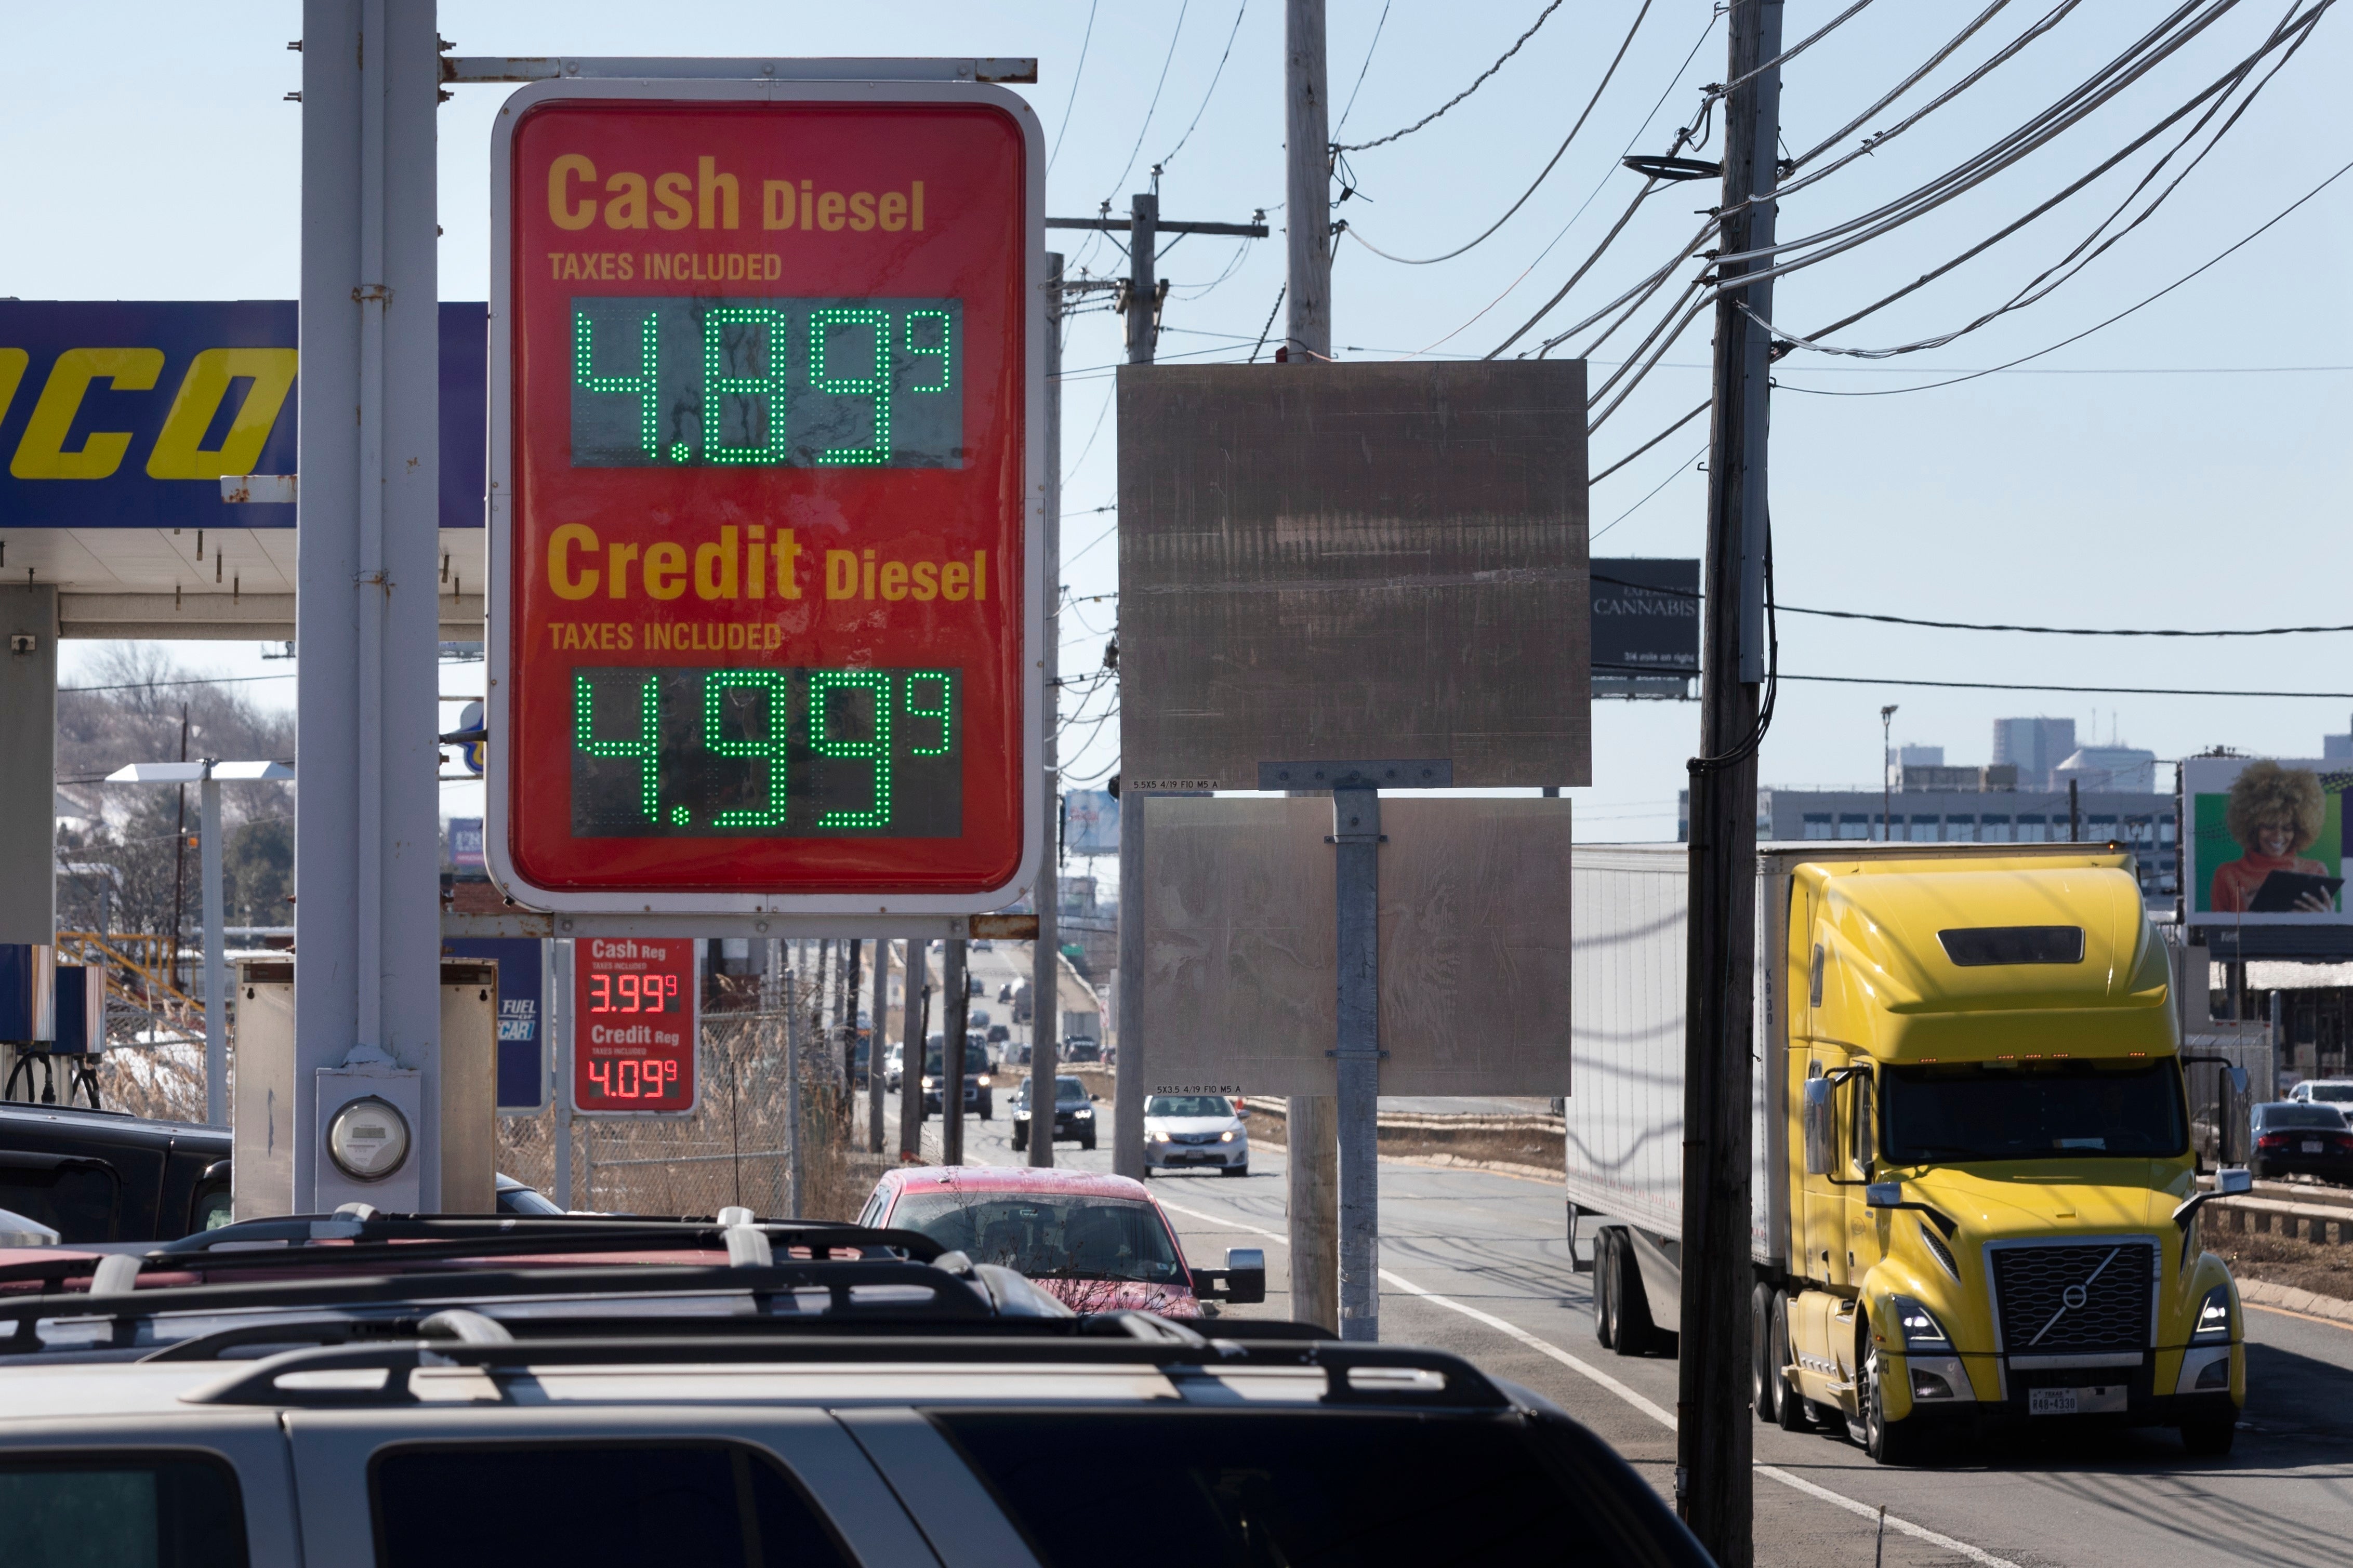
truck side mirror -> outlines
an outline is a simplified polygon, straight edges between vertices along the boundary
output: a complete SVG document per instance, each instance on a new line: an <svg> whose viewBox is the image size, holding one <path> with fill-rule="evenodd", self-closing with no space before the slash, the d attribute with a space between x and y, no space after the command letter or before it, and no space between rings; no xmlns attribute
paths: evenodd
<svg viewBox="0 0 2353 1568"><path fill-rule="evenodd" d="M2253 1184L2251 1173L2245 1166L2221 1169L2216 1175L2214 1192L2219 1195L2242 1195L2251 1192Z"/></svg>
<svg viewBox="0 0 2353 1568"><path fill-rule="evenodd" d="M1892 1208L1900 1206L1903 1203L1901 1184L1896 1182L1873 1182L1865 1186L1866 1205L1875 1208Z"/></svg>
<svg viewBox="0 0 2353 1568"><path fill-rule="evenodd" d="M1809 1175L1829 1174L1833 1163L1832 1128L1833 1084L1825 1077L1808 1078L1803 1086L1803 1131L1805 1173Z"/></svg>
<svg viewBox="0 0 2353 1568"><path fill-rule="evenodd" d="M1229 1248L1226 1255L1226 1300L1238 1304L1257 1304L1265 1301L1266 1279L1264 1251L1260 1248Z"/></svg>

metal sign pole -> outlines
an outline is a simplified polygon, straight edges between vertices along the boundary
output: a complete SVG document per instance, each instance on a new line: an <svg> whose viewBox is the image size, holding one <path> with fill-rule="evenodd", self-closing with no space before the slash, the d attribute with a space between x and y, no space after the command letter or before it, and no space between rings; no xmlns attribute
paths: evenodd
<svg viewBox="0 0 2353 1568"><path fill-rule="evenodd" d="M1377 1108L1379 1059L1378 848L1381 840L1378 791L1363 786L1333 789L1337 931L1336 1103L1338 1131L1340 1332L1344 1341L1378 1341L1378 1269Z"/></svg>
<svg viewBox="0 0 2353 1568"><path fill-rule="evenodd" d="M200 864L203 879L205 1046L206 1123L216 1126L227 1125L227 981L224 953L225 928L220 784L208 760L200 787Z"/></svg>
<svg viewBox="0 0 2353 1568"><path fill-rule="evenodd" d="M964 1084L966 1069L966 1039L969 984L966 976L966 942L959 938L943 942L943 984L945 994L943 1014L943 1056L940 1077L943 1115L941 1163L947 1165L964 1164Z"/></svg>
<svg viewBox="0 0 2353 1568"><path fill-rule="evenodd" d="M780 986L782 1008L785 1014L785 1035L786 1198L787 1217L798 1218L804 1212L804 1159L802 1138L801 1027L797 1015L798 976L789 972L783 975Z"/></svg>
<svg viewBox="0 0 2353 1568"><path fill-rule="evenodd" d="M548 942L554 980L545 989L547 1017L543 1026L549 1029L553 1079L550 1092L554 1106L554 1176L551 1198L560 1207L570 1211L573 1204L573 1115L572 1098L575 1009L573 999L573 941L559 940Z"/></svg>
<svg viewBox="0 0 2353 1568"><path fill-rule="evenodd" d="M892 972L892 942L885 936L874 941L871 1017L868 1042L869 1152L879 1155L885 1152L885 1021Z"/></svg>
<svg viewBox="0 0 2353 1568"><path fill-rule="evenodd" d="M906 943L902 990L902 1079L900 1158L902 1163L921 1163L923 1107L921 1081L925 1063L924 1003L928 993L928 942L912 937Z"/></svg>
<svg viewBox="0 0 2353 1568"><path fill-rule="evenodd" d="M417 785L435 773L439 360L435 152L440 68L433 0L307 0L303 9L300 427L298 465L302 492L296 625L302 652L297 697L306 783L296 811L296 921L304 977L296 992L292 1206L311 1210L317 1184L317 1072L358 1055L419 1071L425 1116L414 1158L422 1161L421 1206L439 1207L439 943L435 794Z"/></svg>
<svg viewBox="0 0 2353 1568"><path fill-rule="evenodd" d="M1053 1120L1059 1014L1059 857L1056 844L1060 824L1059 730L1059 646L1061 360L1063 339L1063 254L1048 252L1047 353L1050 384L1045 405L1044 552L1046 580L1040 734L1045 811L1037 826L1044 844L1033 900L1039 924L1033 949L1029 1102L1032 1112L1027 1159L1034 1168L1053 1164Z"/></svg>

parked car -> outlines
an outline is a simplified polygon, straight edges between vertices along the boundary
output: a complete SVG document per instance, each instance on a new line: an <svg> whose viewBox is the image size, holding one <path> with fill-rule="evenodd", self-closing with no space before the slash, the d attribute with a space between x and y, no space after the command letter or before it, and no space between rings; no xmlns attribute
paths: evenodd
<svg viewBox="0 0 2353 1568"><path fill-rule="evenodd" d="M2247 1167L2257 1180L2295 1173L2307 1174L2336 1182L2353 1182L2353 1129L2342 1109L2328 1102L2286 1100L2258 1104L2250 1110L2250 1127L2253 1147Z"/></svg>
<svg viewBox="0 0 2353 1568"><path fill-rule="evenodd" d="M1138 1181L1104 1173L1023 1166L905 1167L884 1173L860 1218L861 1226L916 1231L946 1249L1013 1269L1082 1314L1135 1310L1186 1321L1201 1316L1205 1298L1246 1304L1264 1300L1263 1250L1229 1248L1225 1271L1192 1271L1167 1215Z"/></svg>
<svg viewBox="0 0 2353 1568"><path fill-rule="evenodd" d="M555 1216L566 1212L540 1191L501 1173L496 1175L496 1204L499 1214L512 1215Z"/></svg>
<svg viewBox="0 0 2353 1568"><path fill-rule="evenodd" d="M1096 1100L1081 1079L1059 1075L1056 1079L1050 1141L1076 1140L1083 1150L1093 1150L1097 1144L1097 1121L1093 1107ZM1012 1114L1011 1146L1017 1152L1027 1149L1031 1132L1030 1084L1026 1079L1016 1090L1011 1102Z"/></svg>
<svg viewBox="0 0 2353 1568"><path fill-rule="evenodd" d="M1058 1058L1062 1062L1071 1064L1097 1064L1103 1058L1099 1042L1090 1037L1073 1036L1060 1042Z"/></svg>
<svg viewBox="0 0 2353 1568"><path fill-rule="evenodd" d="M2285 1097L2291 1101L2329 1103L2348 1107L2349 1115L2353 1115L2353 1079L2306 1079L2294 1086Z"/></svg>
<svg viewBox="0 0 2353 1568"><path fill-rule="evenodd" d="M54 1230L67 1243L171 1240L227 1224L229 1218L231 1136L227 1129L139 1118L118 1112L17 1103L0 1105L0 1207Z"/></svg>
<svg viewBox="0 0 2353 1568"><path fill-rule="evenodd" d="M108 1259L64 1247L9 1250L5 1266L40 1291L0 1364L0 1563L162 1562L185 1568L293 1568L303 1562L384 1564L724 1563L745 1568L902 1568L1097 1561L1114 1534L1147 1532L1153 1556L1195 1565L1325 1561L1339 1538L1354 1568L1558 1558L1700 1568L1709 1560L1646 1480L1558 1408L1444 1352L1397 1345L1314 1343L1301 1324L1226 1318L1213 1344L1182 1324L1138 1315L1083 1321L1007 1268L946 1254L928 1236L832 1226L312 1216L233 1226L201 1238L217 1247ZM1074 1481L1067 1456L1119 1456ZM112 1297L95 1316L80 1300L103 1278Z"/></svg>
<svg viewBox="0 0 2353 1568"><path fill-rule="evenodd" d="M1241 1119L1226 1096L1211 1094L1172 1094L1150 1096L1145 1108L1144 1160L1145 1173L1183 1168L1216 1168L1222 1176L1240 1177L1249 1174L1249 1141Z"/></svg>

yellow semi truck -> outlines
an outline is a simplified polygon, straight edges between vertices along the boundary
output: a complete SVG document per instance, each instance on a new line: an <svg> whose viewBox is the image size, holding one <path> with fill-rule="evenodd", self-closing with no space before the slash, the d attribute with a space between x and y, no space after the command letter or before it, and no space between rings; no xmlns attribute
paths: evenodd
<svg viewBox="0 0 2353 1568"><path fill-rule="evenodd" d="M2167 951L2147 917L2129 857L2098 846L1823 843L1760 846L1757 910L1755 1144L1752 1203L1757 1412L1786 1427L1841 1425L1881 1462L1907 1463L1941 1450L1943 1439L2002 1423L2108 1422L2176 1426L2191 1453L2227 1452L2246 1393L2239 1301L2227 1267L2200 1246L2198 1210L2208 1196L2247 1190L2245 1172L2228 1168L2200 1187ZM1566 1101L1570 1245L1591 1239L1597 1338L1623 1355L1671 1350L1680 1311L1686 849L1675 845L1581 847L1574 869L1573 1091Z"/></svg>

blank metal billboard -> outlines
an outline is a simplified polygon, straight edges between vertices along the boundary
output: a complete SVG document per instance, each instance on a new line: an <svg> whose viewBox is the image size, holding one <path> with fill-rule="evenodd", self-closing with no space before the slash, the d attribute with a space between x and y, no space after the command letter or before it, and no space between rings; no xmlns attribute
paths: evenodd
<svg viewBox="0 0 2353 1568"><path fill-rule="evenodd" d="M1590 782L1590 676L1584 366L1578 361L1256 366L1123 366L1119 372L1122 726L1122 779L1126 789L1260 789L1261 763L1414 759L1451 762L1454 787L1577 785Z"/></svg>
<svg viewBox="0 0 2353 1568"><path fill-rule="evenodd" d="M1379 864L1379 1091L1386 1095L1567 1095L1570 1090L1571 802L1566 799L1410 796L1383 800ZM1142 912L1148 1046L1140 1053L1146 1092L1335 1093L1336 973L1332 802L1327 798L1156 798L1149 802L1147 891L1126 907Z"/></svg>

